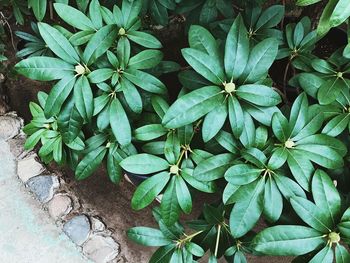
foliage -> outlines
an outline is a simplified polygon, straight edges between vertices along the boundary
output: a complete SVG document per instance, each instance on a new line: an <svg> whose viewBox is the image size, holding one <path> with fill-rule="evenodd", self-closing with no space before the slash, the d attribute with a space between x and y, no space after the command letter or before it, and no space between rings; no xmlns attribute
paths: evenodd
<svg viewBox="0 0 350 263"><path fill-rule="evenodd" d="M34 35L19 31L16 35L26 41L25 47L16 55L22 58L15 66L17 72L31 79L50 82L53 89L48 93L38 93L38 103L31 102L29 107L34 119L23 128L27 136L26 149L37 147L42 161L71 166L78 181L89 177L102 165L106 165L109 179L117 184L125 174L147 178L135 189L131 202L132 209L141 210L158 200L161 204L152 210L159 228L137 226L127 231L129 238L142 245L159 247L149 262L196 262L207 257L209 263L215 263L222 257L228 262L246 262L247 254L256 255L297 256L296 262L349 262L350 228L348 162L350 119L350 73L349 46L338 47L330 57L319 55L319 41L330 28L346 22L348 7L341 8L343 1L328 1L317 30L313 30L310 18L304 17L285 23L285 7L281 5L260 6L263 1L239 1L233 6L231 1L221 0L124 0L113 6L105 1L91 0L67 4L64 0L52 5L60 20L57 24L45 19L46 1L40 1L41 5L29 4L38 20L46 20L32 25ZM169 56L168 51L149 29L158 24L166 27L175 15L186 19L184 27L189 46L181 50L185 65L162 59ZM194 208L202 205L198 197L199 192L208 195L212 202L204 205L199 217L183 223L181 214L191 214ZM164 83L168 73L178 75L179 84ZM263 229L255 227L264 220L269 225ZM298 5L308 5L318 1L298 1ZM182 85L177 93L173 90L177 85Z"/></svg>

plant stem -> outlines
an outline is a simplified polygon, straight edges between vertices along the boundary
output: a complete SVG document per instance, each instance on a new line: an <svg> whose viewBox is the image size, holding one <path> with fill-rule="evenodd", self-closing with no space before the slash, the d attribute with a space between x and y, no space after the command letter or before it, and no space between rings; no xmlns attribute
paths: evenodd
<svg viewBox="0 0 350 263"><path fill-rule="evenodd" d="M218 225L218 230L216 231L218 231L216 239L215 251L214 254L216 258L217 256L218 250L220 238L221 230L221 224Z"/></svg>

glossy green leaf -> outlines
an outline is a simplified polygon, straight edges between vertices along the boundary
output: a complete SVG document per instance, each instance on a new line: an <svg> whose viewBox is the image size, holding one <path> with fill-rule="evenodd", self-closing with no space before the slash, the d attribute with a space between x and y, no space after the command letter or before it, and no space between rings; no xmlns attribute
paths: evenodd
<svg viewBox="0 0 350 263"><path fill-rule="evenodd" d="M164 117L162 122L165 127L170 128L177 128L193 122L197 120L212 110L219 105L223 99L220 88L213 86L208 86L191 92L181 97L175 101L166 113Z"/></svg>
<svg viewBox="0 0 350 263"><path fill-rule="evenodd" d="M244 24L242 17L238 15L231 27L229 32L227 36L225 48L225 55L224 59L226 75L231 80L235 80L239 78L243 72L246 65L248 61L249 55L249 41L247 31Z"/></svg>
<svg viewBox="0 0 350 263"><path fill-rule="evenodd" d="M83 75L83 76L79 77L76 82L74 86L74 91L73 93L76 107L78 111L85 121L88 122L91 120L93 113L93 97L92 90L87 78Z"/></svg>
<svg viewBox="0 0 350 263"><path fill-rule="evenodd" d="M323 233L331 232L332 224L328 214L326 213L311 202L308 200L301 197L293 197L289 200L294 210L304 222L313 228Z"/></svg>
<svg viewBox="0 0 350 263"><path fill-rule="evenodd" d="M132 173L141 174L149 174L169 169L169 165L168 162L161 158L153 155L147 154L136 154L138 155L133 155L123 160L120 164L124 170L125 170Z"/></svg>
<svg viewBox="0 0 350 263"><path fill-rule="evenodd" d="M173 241L165 237L161 231L157 229L145 227L135 227L130 229L127 232L128 237L135 242L142 245L147 246L163 246L168 245Z"/></svg>
<svg viewBox="0 0 350 263"><path fill-rule="evenodd" d="M215 84L220 85L225 81L225 75L220 64L217 61L207 54L201 51L191 48L184 48L186 49L182 49L182 54L185 59L193 68L193 69L205 78Z"/></svg>
<svg viewBox="0 0 350 263"><path fill-rule="evenodd" d="M228 112L230 125L233 133L236 138L237 138L242 134L244 127L244 117L243 110L240 103L239 102L236 97L232 96L231 95L228 99Z"/></svg>
<svg viewBox="0 0 350 263"><path fill-rule="evenodd" d="M164 128L161 124L149 124L136 129L135 128L134 134L135 138L140 141L147 141L155 139L160 137L168 132L168 130Z"/></svg>
<svg viewBox="0 0 350 263"><path fill-rule="evenodd" d="M283 201L282 196L278 188L276 183L272 178L268 178L266 184L265 182L264 195L264 206L263 213L266 218L271 222L276 222L280 217L282 212L283 206Z"/></svg>
<svg viewBox="0 0 350 263"><path fill-rule="evenodd" d="M107 51L116 39L118 33L116 28L115 25L106 25L98 30L93 36L88 43L85 49L83 54L83 58L86 64L89 65L93 63L93 62Z"/></svg>
<svg viewBox="0 0 350 263"><path fill-rule="evenodd" d="M230 226L231 232L234 238L238 238L244 235L253 228L259 219L261 214L263 210L263 193L265 181L266 180L262 179L250 185L253 186L245 189L247 189L242 195L242 199L235 204L231 212L230 217Z"/></svg>
<svg viewBox="0 0 350 263"><path fill-rule="evenodd" d="M147 69L152 68L159 64L161 61L163 57L163 53L161 51L157 50L144 50L134 56L130 58L130 60L128 64L128 67L132 69Z"/></svg>
<svg viewBox="0 0 350 263"><path fill-rule="evenodd" d="M153 201L161 192L167 184L170 179L170 174L167 172L162 172L154 175L149 178L140 184L135 191L131 201L131 205L133 209L138 210L142 209L146 207L153 202ZM128 171L127 169L130 162L127 158L120 163L123 168ZM133 156L128 158L134 158ZM144 155L146 154L141 154Z"/></svg>
<svg viewBox="0 0 350 263"><path fill-rule="evenodd" d="M217 135L222 128L227 118L228 113L226 104L222 104L207 114L204 119L202 129L202 135L204 142L207 142Z"/></svg>
<svg viewBox="0 0 350 263"><path fill-rule="evenodd" d="M176 192L178 203L182 210L183 211L187 214L191 213L192 209L192 198L188 188L185 182L182 178L181 176L176 176L175 183Z"/></svg>
<svg viewBox="0 0 350 263"><path fill-rule="evenodd" d="M280 142L284 143L285 142L289 139L290 135L290 129L288 121L283 115L283 114L279 112L275 112L272 118L272 129L274 134Z"/></svg>
<svg viewBox="0 0 350 263"><path fill-rule="evenodd" d="M43 39L47 45L53 52L54 53L63 60L71 64L78 64L80 60L80 59L76 51L64 35L59 31L53 27L48 24L41 22L38 24L38 28Z"/></svg>
<svg viewBox="0 0 350 263"><path fill-rule="evenodd" d="M164 222L167 226L170 226L174 224L179 218L180 212L180 208L177 197L176 190L175 182L176 178L177 177L173 176L170 182L163 195L160 208L161 208L161 212L162 218Z"/></svg>
<svg viewBox="0 0 350 263"><path fill-rule="evenodd" d="M70 76L74 74L74 66L60 59L56 58L42 56L40 57L30 57L21 61L15 65L15 68L18 73L23 75L28 78L35 80L45 81L49 81L63 78L67 76Z"/></svg>
<svg viewBox="0 0 350 263"><path fill-rule="evenodd" d="M46 117L49 118L58 114L60 111L63 104L70 94L74 86L76 80L74 76L67 76L56 83L52 88L47 99L44 110L45 114Z"/></svg>
<svg viewBox="0 0 350 263"><path fill-rule="evenodd" d="M254 167L254 166L247 164L237 164L228 169L225 173L225 179L230 183L234 185L243 185L248 184L256 180L260 175L263 170L264 169L259 169Z"/></svg>
<svg viewBox="0 0 350 263"><path fill-rule="evenodd" d="M148 73L139 70L131 69L127 69L123 74L127 79L137 86L149 92L157 94L166 94L167 92L165 85L158 79L152 75Z"/></svg>
<svg viewBox="0 0 350 263"><path fill-rule="evenodd" d="M68 5L59 3L55 3L54 6L55 10L60 17L67 23L72 26L81 30L93 30L95 29L93 24L89 18L80 11Z"/></svg>
<svg viewBox="0 0 350 263"><path fill-rule="evenodd" d="M286 225L276 226L267 228L262 231L255 237L253 241L254 245L254 249L259 252L265 253L271 255L296 256L305 254L314 250L325 244L322 233L311 228L302 226Z"/></svg>
<svg viewBox="0 0 350 263"><path fill-rule="evenodd" d="M234 159L234 155L226 153L222 154L216 155L200 162L199 164L194 171L194 176L197 180L206 182L215 180L224 177L224 175L227 169L231 166Z"/></svg>
<svg viewBox="0 0 350 263"><path fill-rule="evenodd" d="M334 254L332 249L330 246L326 246L316 254L309 262L310 263L324 263L333 262Z"/></svg>
<svg viewBox="0 0 350 263"><path fill-rule="evenodd" d="M113 133L117 140L121 145L127 145L131 143L131 128L128 117L122 105L118 99L113 99L110 106L110 123Z"/></svg>
<svg viewBox="0 0 350 263"><path fill-rule="evenodd" d="M337 244L335 248L335 252L336 262L339 263L343 263L350 262L350 255L346 248L343 246L339 244Z"/></svg>
<svg viewBox="0 0 350 263"><path fill-rule="evenodd" d="M128 38L132 41L144 47L149 48L162 48L162 45L158 39L150 34L144 32L136 31L129 31L127 35Z"/></svg>
<svg viewBox="0 0 350 263"><path fill-rule="evenodd" d="M280 103L281 102L281 98L279 94L270 87L262 85L252 84L248 85L243 85L238 88L236 92L237 96L242 99L251 103L261 106L274 106Z"/></svg>
<svg viewBox="0 0 350 263"><path fill-rule="evenodd" d="M75 175L76 180L81 180L85 179L91 175L101 164L106 154L107 150L104 146L101 146L93 151L89 152L80 162L76 168Z"/></svg>
<svg viewBox="0 0 350 263"><path fill-rule="evenodd" d="M338 221L340 216L341 208L341 199L339 194L337 190L329 176L325 172L321 170L316 170L312 180L312 194L316 205L325 213L330 217L334 226Z"/></svg>

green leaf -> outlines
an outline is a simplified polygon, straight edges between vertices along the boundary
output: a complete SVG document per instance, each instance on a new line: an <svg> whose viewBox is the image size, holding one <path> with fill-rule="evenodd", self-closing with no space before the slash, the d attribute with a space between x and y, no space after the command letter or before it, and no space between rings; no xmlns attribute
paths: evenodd
<svg viewBox="0 0 350 263"><path fill-rule="evenodd" d="M18 73L23 75L28 78L35 80L46 81L50 81L63 78L74 74L74 66L60 59L42 56L40 57L31 57L23 60L16 64L15 68Z"/></svg>
<svg viewBox="0 0 350 263"><path fill-rule="evenodd" d="M343 246L339 244L337 244L335 248L335 252L336 260L337 263L343 263L350 262L350 255L346 248Z"/></svg>
<svg viewBox="0 0 350 263"><path fill-rule="evenodd" d="M133 241L139 244L146 246L164 246L169 245L173 241L165 237L161 231L157 229L145 227L135 227L130 229L127 232L128 237Z"/></svg>
<svg viewBox="0 0 350 263"><path fill-rule="evenodd" d="M218 45L215 39L211 33L208 30L201 26L195 25L191 25L188 35L189 43L190 48L192 48L206 53L214 59L218 60L219 62L219 50Z"/></svg>
<svg viewBox="0 0 350 263"><path fill-rule="evenodd" d="M239 102L236 97L232 96L231 95L228 99L228 108L229 120L232 131L235 137L238 138L243 133L244 127L244 115L243 110L240 103Z"/></svg>
<svg viewBox="0 0 350 263"><path fill-rule="evenodd" d="M225 174L225 179L230 183L236 185L245 185L250 183L256 180L260 175L263 170L264 169L259 169L254 167L254 166L247 164L237 164L228 169Z"/></svg>
<svg viewBox="0 0 350 263"><path fill-rule="evenodd" d="M305 192L303 190L295 181L285 176L276 174L274 175L274 179L278 187L278 188L284 197L288 200L292 197L296 196L300 196L301 197L306 198Z"/></svg>
<svg viewBox="0 0 350 263"><path fill-rule="evenodd" d="M336 169L341 167L344 165L342 157L336 150L327 145L323 145L320 143L317 144L317 142L311 143L306 143L306 139L310 138L311 136L308 137L300 141L300 145L296 145L296 149L310 160L318 164L323 167L330 169ZM321 136L315 135L315 139L317 138L321 139ZM331 139L329 140L331 144Z"/></svg>
<svg viewBox="0 0 350 263"><path fill-rule="evenodd" d="M101 28L103 25L101 10L101 7L98 0L92 0L89 6L89 17L90 17L92 22L96 29L97 28Z"/></svg>
<svg viewBox="0 0 350 263"><path fill-rule="evenodd" d="M289 200L294 210L303 221L310 226L315 229L323 233L326 233L331 232L332 226L331 220L330 219L326 213L311 202L308 200L301 197L293 197Z"/></svg>
<svg viewBox="0 0 350 263"><path fill-rule="evenodd" d="M305 254L315 250L326 243L323 238L323 233L320 232L308 227L292 225L281 225L267 228L262 231L254 238L253 242L255 250L262 253L270 255L296 256Z"/></svg>
<svg viewBox="0 0 350 263"><path fill-rule="evenodd" d="M202 128L202 132L203 142L207 142L217 135L222 128L227 118L228 113L226 104L222 104L207 114L204 119Z"/></svg>
<svg viewBox="0 0 350 263"><path fill-rule="evenodd" d="M161 192L167 184L170 179L170 175L169 172L161 172L152 176L140 184L135 191L131 201L131 205L133 209L138 210L142 209L146 207L153 202L153 201ZM128 171L125 162L129 163L130 162L127 158L120 163L123 168ZM129 158L133 158L133 156L129 157ZM146 154L141 154L144 155Z"/></svg>
<svg viewBox="0 0 350 263"><path fill-rule="evenodd" d="M205 253L205 252L202 247L201 247L198 245L192 242L190 242L186 244L186 249L192 254L198 257L202 257Z"/></svg>
<svg viewBox="0 0 350 263"><path fill-rule="evenodd" d="M295 150L291 151L288 151L288 155L287 162L293 176L296 180L305 190L309 191L311 179L312 175L314 171L314 168L312 164L309 160L308 158L305 158L305 154L299 151Z"/></svg>
<svg viewBox="0 0 350 263"><path fill-rule="evenodd" d="M324 263L333 262L334 254L331 246L326 246L316 254L309 262L310 263Z"/></svg>
<svg viewBox="0 0 350 263"><path fill-rule="evenodd" d="M188 169L183 169L181 174L184 180L190 185L194 188L202 192L209 193L215 193L216 191L216 184L215 186L214 182L205 182L197 180L194 176L192 176Z"/></svg>
<svg viewBox="0 0 350 263"><path fill-rule="evenodd" d="M142 1L141 0L127 1L124 0L122 5L122 9L121 9L123 17L124 25L127 29L133 24L136 18L138 18L138 16L141 10L142 5Z"/></svg>
<svg viewBox="0 0 350 263"><path fill-rule="evenodd" d="M78 78L75 84L74 89L74 98L76 107L78 111L85 121L88 122L90 121L93 115L93 96L91 87L86 76L82 75L82 76Z"/></svg>
<svg viewBox="0 0 350 263"><path fill-rule="evenodd" d="M120 167L119 163L110 152L107 157L107 169L108 175L110 179L114 184L118 184L120 181L123 174L122 168Z"/></svg>
<svg viewBox="0 0 350 263"><path fill-rule="evenodd" d="M177 128L193 122L197 120L218 106L223 99L220 88L213 86L208 86L191 92L181 97L175 101L166 113L162 121L163 125L167 128Z"/></svg>
<svg viewBox="0 0 350 263"><path fill-rule="evenodd" d="M341 199L339 194L331 179L326 173L321 170L316 170L312 180L312 194L316 205L325 213L329 216L334 226L338 221L340 216L341 208Z"/></svg>
<svg viewBox="0 0 350 263"><path fill-rule="evenodd" d="M312 66L317 72L325 74L336 74L336 72L333 68L332 64L323 59L317 59L319 58L312 60L311 63Z"/></svg>
<svg viewBox="0 0 350 263"><path fill-rule="evenodd" d="M275 27L282 19L284 15L285 11L285 9L283 5L275 5L271 6L265 10L264 10L256 23L254 30L257 31L258 29L269 28Z"/></svg>
<svg viewBox="0 0 350 263"><path fill-rule="evenodd" d="M167 161L159 157L153 155L147 154L138 154L125 158L120 164L124 170L125 170L132 173L139 174L149 174L169 169L169 165Z"/></svg>
<svg viewBox="0 0 350 263"><path fill-rule="evenodd" d="M139 140L140 141L149 141L158 138L162 136L168 132L168 130L164 128L161 124L149 124L136 129L135 129L134 133L135 139Z"/></svg>
<svg viewBox="0 0 350 263"><path fill-rule="evenodd" d="M133 112L137 113L141 113L143 105L142 104L142 99L140 94L136 87L129 81L127 79L123 78L120 81L121 86L122 88L123 94L128 105Z"/></svg>
<svg viewBox="0 0 350 263"><path fill-rule="evenodd" d="M225 81L225 75L222 69L222 67L217 61L207 54L201 51L191 48L184 48L186 49L182 49L182 54L185 59L193 68L193 69L205 78L215 84L220 85Z"/></svg>
<svg viewBox="0 0 350 263"><path fill-rule="evenodd" d="M254 83L258 81L266 76L270 67L274 61L277 55L278 49L278 41L274 38L269 38L260 42L254 47L250 53L248 61L243 73L240 78L241 83Z"/></svg>
<svg viewBox="0 0 350 263"><path fill-rule="evenodd" d="M107 151L107 150L104 146L100 146L100 147L88 153L80 162L76 168L75 175L76 180L81 180L85 179L91 175L99 166L102 162L104 158Z"/></svg>
<svg viewBox="0 0 350 263"><path fill-rule="evenodd" d="M333 78L328 80L320 86L317 96L318 100L321 105L327 105L335 101L345 84L343 80L339 78Z"/></svg>
<svg viewBox="0 0 350 263"><path fill-rule="evenodd" d="M182 178L181 176L176 176L175 183L176 192L178 203L182 210L187 214L191 213L192 209L192 198L189 190L185 182Z"/></svg>
<svg viewBox="0 0 350 263"><path fill-rule="evenodd" d="M154 252L151 258L150 257L149 263L164 263L169 262L175 248L175 244L171 244L164 246L157 249L155 253Z"/></svg>
<svg viewBox="0 0 350 263"><path fill-rule="evenodd" d="M131 143L131 129L127 114L126 113L122 105L118 99L117 98L112 100L110 107L110 123L112 130L112 131L118 142L122 145L127 145Z"/></svg>
<svg viewBox="0 0 350 263"><path fill-rule="evenodd" d="M267 167L270 169L275 170L280 168L287 160L288 156L288 152L286 148L282 147L280 147L273 151L273 152L268 162Z"/></svg>
<svg viewBox="0 0 350 263"><path fill-rule="evenodd" d="M297 0L297 3L295 3L299 6L306 6L314 4L321 1L322 0Z"/></svg>
<svg viewBox="0 0 350 263"><path fill-rule="evenodd" d="M144 47L148 48L152 48L156 49L158 48L162 48L162 45L158 39L150 34L144 32L136 31L129 31L127 35L128 38L132 41Z"/></svg>
<svg viewBox="0 0 350 263"><path fill-rule="evenodd" d="M238 238L243 236L250 230L252 229L259 219L261 214L263 210L263 194L265 179L262 178L261 180L251 183L250 187L245 189L247 190L242 193L242 199L235 204L231 212L230 217L230 226L231 232L234 238Z"/></svg>
<svg viewBox="0 0 350 263"><path fill-rule="evenodd" d="M88 43L85 49L83 54L83 58L86 64L89 65L93 63L98 58L104 54L110 47L113 43L117 37L118 33L117 28L113 25L106 25L98 30L93 36Z"/></svg>
<svg viewBox="0 0 350 263"><path fill-rule="evenodd" d="M28 6L30 6L33 10L33 12L37 20L40 21L44 18L46 12L47 2L46 0L29 0L28 2Z"/></svg>
<svg viewBox="0 0 350 263"><path fill-rule="evenodd" d="M276 222L280 217L282 212L283 206L283 201L282 196L275 182L272 178L268 178L266 184L265 182L264 197L264 206L263 213L266 218L271 222Z"/></svg>
<svg viewBox="0 0 350 263"><path fill-rule="evenodd" d="M101 69L98 69L93 71L87 76L90 82L93 83L100 83L112 77L112 76L115 72L115 70L110 68L105 68Z"/></svg>
<svg viewBox="0 0 350 263"><path fill-rule="evenodd" d="M40 129L38 130L29 136L26 140L24 147L25 150L30 150L34 148L35 146L40 140L43 134L46 130L44 129Z"/></svg>
<svg viewBox="0 0 350 263"><path fill-rule="evenodd" d="M281 102L281 98L279 94L270 87L263 85L251 84L249 85L243 85L238 88L236 92L237 96L242 99L244 100L260 106L274 106L280 103Z"/></svg>
<svg viewBox="0 0 350 263"><path fill-rule="evenodd" d="M305 93L303 93L297 97L293 104L290 115L290 123L291 135L289 135L293 137L299 133L308 121L308 102L307 97Z"/></svg>
<svg viewBox="0 0 350 263"><path fill-rule="evenodd" d="M135 69L147 69L152 68L159 64L163 58L163 54L161 51L157 50L145 50L138 53L134 56L130 58L130 60L128 64L128 68Z"/></svg>
<svg viewBox="0 0 350 263"><path fill-rule="evenodd" d="M178 203L176 191L175 182L176 177L174 176L173 176L168 186L163 195L160 208L161 208L161 212L162 218L164 222L167 226L170 226L174 224L179 218L180 211L180 207Z"/></svg>
<svg viewBox="0 0 350 263"><path fill-rule="evenodd" d="M48 24L40 22L39 24L38 22L38 28L42 37L46 43L49 48L59 57L63 60L71 64L78 64L80 60L79 56L74 48L62 33L53 27Z"/></svg>
<svg viewBox="0 0 350 263"><path fill-rule="evenodd" d="M277 112L273 114L272 121L272 129L274 134L280 142L284 143L285 142L289 139L290 135L290 130L288 120L284 117L282 113L278 112Z"/></svg>
<svg viewBox="0 0 350 263"><path fill-rule="evenodd" d="M342 133L345 130L349 123L350 119L350 115L348 113L344 113L336 116L329 121L324 128L323 127L322 133L332 137L335 137Z"/></svg>
<svg viewBox="0 0 350 263"><path fill-rule="evenodd" d="M60 111L63 104L70 94L74 86L75 82L75 76L70 75L64 78L57 82L52 88L47 99L44 110L46 119L47 118L49 118L53 116L58 115Z"/></svg>
<svg viewBox="0 0 350 263"><path fill-rule="evenodd" d="M148 73L138 70L132 69L128 69L124 71L123 76L129 80L131 82L137 86L149 92L157 94L166 94L167 90L164 84L158 79L152 75Z"/></svg>
<svg viewBox="0 0 350 263"><path fill-rule="evenodd" d="M241 15L238 15L231 27L229 32L227 36L225 48L225 55L224 59L226 75L231 80L236 80L240 77L244 70L247 64L249 56L249 41L247 32Z"/></svg>
<svg viewBox="0 0 350 263"><path fill-rule="evenodd" d="M71 97L68 102L64 105L57 119L58 127L62 135L63 141L63 142L67 143L71 143L75 139L76 139L80 132L83 125L83 119L80 115L75 106L73 97L72 99Z"/></svg>
<svg viewBox="0 0 350 263"><path fill-rule="evenodd" d="M81 30L95 30L95 28L93 24L89 18L81 12L78 10L68 5L59 3L55 3L54 6L55 10L57 13L65 22L74 27Z"/></svg>
<svg viewBox="0 0 350 263"><path fill-rule="evenodd" d="M199 164L194 171L194 176L197 180L206 182L211 181L224 177L225 171L231 166L233 161L234 161L234 157L233 155L228 153L226 153L222 154L216 155L200 162Z"/></svg>

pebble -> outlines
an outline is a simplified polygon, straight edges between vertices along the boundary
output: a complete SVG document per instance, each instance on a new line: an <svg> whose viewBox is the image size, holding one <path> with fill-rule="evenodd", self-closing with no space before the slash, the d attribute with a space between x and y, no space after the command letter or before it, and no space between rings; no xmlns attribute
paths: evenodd
<svg viewBox="0 0 350 263"><path fill-rule="evenodd" d="M36 153L18 161L17 172L18 175L21 180L25 183L30 179L36 176L41 174L45 169L45 168L41 163L37 161L37 157Z"/></svg>
<svg viewBox="0 0 350 263"><path fill-rule="evenodd" d="M74 217L65 223L63 227L63 230L74 243L78 245L82 245L87 239L89 235L91 227L90 222L87 216L83 215L79 215Z"/></svg>
<svg viewBox="0 0 350 263"><path fill-rule="evenodd" d="M41 203L45 203L51 200L53 197L55 191L59 186L59 181L57 177L58 176L48 175L39 175L41 176L36 176L28 180L27 184L31 192L33 192L37 198Z"/></svg>
<svg viewBox="0 0 350 263"><path fill-rule="evenodd" d="M0 116L0 139L7 140L14 137L19 134L22 126L22 121L17 117L14 115L9 114L7 115Z"/></svg>
<svg viewBox="0 0 350 263"><path fill-rule="evenodd" d="M97 263L106 263L111 261L117 257L119 253L119 245L112 237L103 235L104 234L95 234L90 237L83 247L83 252L88 258Z"/></svg>
<svg viewBox="0 0 350 263"><path fill-rule="evenodd" d="M71 212L73 208L72 204L72 200L69 196L61 194L57 194L59 195L55 195L48 205L48 211L51 217L52 217L56 220L60 218L65 216Z"/></svg>

